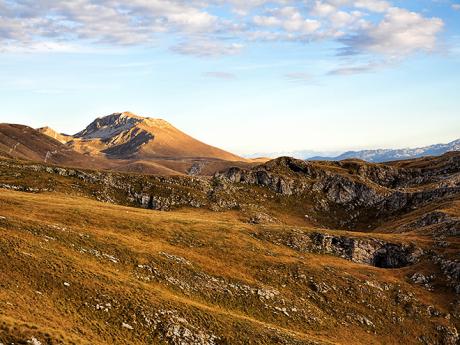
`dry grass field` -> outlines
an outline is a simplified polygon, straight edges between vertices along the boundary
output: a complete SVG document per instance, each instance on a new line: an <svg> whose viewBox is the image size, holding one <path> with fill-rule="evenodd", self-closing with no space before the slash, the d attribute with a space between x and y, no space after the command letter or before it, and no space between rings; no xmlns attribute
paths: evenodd
<svg viewBox="0 0 460 345"><path fill-rule="evenodd" d="M234 166L212 176L156 176L139 173L130 173L72 168L7 158L0 160L0 344L200 344L458 344L460 323L460 252L459 153L450 153L438 158L428 158L391 164L371 164L356 160L336 162L307 162L284 157L250 168Z"/></svg>
<svg viewBox="0 0 460 345"><path fill-rule="evenodd" d="M452 307L456 300L456 295L441 287L432 292L411 283L407 278L423 264L397 269L384 269L351 262L334 256L300 252L287 246L259 239L259 232L288 234L294 231L311 232L319 229L278 225L252 225L240 221L237 212L215 212L191 209L164 212L124 207L59 193L30 193L0 190L0 342L18 344L37 341L43 344L136 344L143 343L162 344L417 344L423 339L432 344L448 343L448 334L458 319L452 319ZM417 241L413 236L399 235L401 241ZM381 238L391 237L394 241L396 235L374 235ZM326 230L331 234L341 234L345 232ZM369 235L355 233L359 238Z"/></svg>

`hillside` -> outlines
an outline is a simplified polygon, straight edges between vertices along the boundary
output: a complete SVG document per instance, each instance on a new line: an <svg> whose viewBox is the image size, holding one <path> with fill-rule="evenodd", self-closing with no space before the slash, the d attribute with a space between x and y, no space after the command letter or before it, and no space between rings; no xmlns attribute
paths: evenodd
<svg viewBox="0 0 460 345"><path fill-rule="evenodd" d="M37 190L48 190L69 193L68 184L80 195L124 205L166 210L189 206L217 210L237 210L248 217L262 215L294 225L307 223L317 226L369 232L385 223L426 207L433 207L455 201L460 191L459 177L460 165L460 153L452 152L436 158L399 162L392 165L367 163L360 161L322 162L307 162L286 157L276 159L249 169L238 167L223 170L212 177L164 176L152 176L140 174L126 174L114 172L55 168L24 162L5 160L1 166L3 182L19 190L26 190L30 187ZM25 178L30 174L36 177L32 180ZM53 177L53 183L48 182L49 176Z"/></svg>
<svg viewBox="0 0 460 345"><path fill-rule="evenodd" d="M337 162L309 162L283 157L249 169L233 167L210 177L158 176L66 168L6 159L0 160L0 285L0 342L6 343L35 340L45 343L105 344L109 343L222 344L249 343L256 344L420 344L458 344L460 322L460 240L460 153L451 153L435 158L396 162L391 165L368 163L356 160Z"/></svg>
<svg viewBox="0 0 460 345"><path fill-rule="evenodd" d="M338 161L348 159L359 159L374 163L385 162L400 160L412 159L429 156L439 156L447 152L456 151L460 151L460 139L456 140L446 144L438 144L417 148L391 149L366 150L358 151L349 151L334 157L324 157L316 156L307 159L312 160L317 160Z"/></svg>
<svg viewBox="0 0 460 345"><path fill-rule="evenodd" d="M245 159L203 143L183 133L164 120L145 118L126 112L114 114L97 119L82 131L73 136L59 133L49 127L45 127L35 130L27 126L4 124L0 125L0 157L24 159L37 162L57 164L72 167L101 169L144 174L171 175L212 175L217 171L233 166L246 167L254 166L258 161Z"/></svg>
<svg viewBox="0 0 460 345"><path fill-rule="evenodd" d="M56 132L56 131L49 127L41 127L43 128L38 128L37 131L54 139L62 143L63 144L65 144L72 140L74 138L71 136L67 135Z"/></svg>
<svg viewBox="0 0 460 345"><path fill-rule="evenodd" d="M89 158L71 149L58 140L54 139L49 136L29 127L21 125L5 124L0 124L0 155L9 158L16 158L47 163L74 166L85 166L89 168L99 168L105 166L97 159Z"/></svg>
<svg viewBox="0 0 460 345"><path fill-rule="evenodd" d="M111 158L126 159L134 158L141 159L168 158L181 159L206 158L233 161L244 161L244 159L222 150L203 143L180 131L164 120L160 119L144 118L127 112L112 114L95 120L85 129L74 136L74 141L70 143L71 147L80 152L92 154L104 154Z"/></svg>

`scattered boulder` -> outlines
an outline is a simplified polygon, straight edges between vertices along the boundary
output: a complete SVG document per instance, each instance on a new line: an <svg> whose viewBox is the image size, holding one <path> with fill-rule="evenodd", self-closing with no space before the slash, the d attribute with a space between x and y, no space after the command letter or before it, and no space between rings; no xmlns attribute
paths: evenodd
<svg viewBox="0 0 460 345"><path fill-rule="evenodd" d="M28 344L35 345L42 345L42 344L37 338L33 337L31 337L31 339L27 341Z"/></svg>
<svg viewBox="0 0 460 345"><path fill-rule="evenodd" d="M429 275L425 275L419 272L415 272L411 277L410 275L409 280L415 284L422 286L428 290L433 292L433 288L431 284L434 280L435 279L435 275L433 274Z"/></svg>
<svg viewBox="0 0 460 345"><path fill-rule="evenodd" d="M127 330L132 330L134 329L130 324L126 323L122 323L122 328L129 329Z"/></svg>
<svg viewBox="0 0 460 345"><path fill-rule="evenodd" d="M454 327L448 327L441 325L437 325L436 329L439 333L442 339L442 344L449 345L458 345L460 340L460 338L457 329Z"/></svg>
<svg viewBox="0 0 460 345"><path fill-rule="evenodd" d="M248 222L252 224L265 224L272 223L276 222L275 218L274 218L267 214L262 212L254 214L253 215L249 217Z"/></svg>

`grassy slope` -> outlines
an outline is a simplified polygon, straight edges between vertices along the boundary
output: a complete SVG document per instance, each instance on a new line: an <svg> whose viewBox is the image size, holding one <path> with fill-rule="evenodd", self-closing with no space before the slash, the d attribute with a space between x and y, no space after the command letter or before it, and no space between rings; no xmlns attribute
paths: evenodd
<svg viewBox="0 0 460 345"><path fill-rule="evenodd" d="M27 126L8 124L0 124L0 157L24 159L42 163L46 160L47 164L58 164L62 166L112 170L116 171L164 175L177 175L186 174L196 161L192 159L183 159L170 157L153 159L141 155L133 159L109 159L100 152L105 146L96 140L92 141L71 140L68 138L58 137L56 132L48 128L36 130ZM213 158L200 160L203 164L201 175L212 175L217 171L234 165L244 167L250 167L256 164L250 160L246 160L199 142L190 137L186 136L192 144L187 141L184 146L188 147L189 152L196 150L198 156L209 153L211 158L214 152L218 158L222 154L222 159ZM57 141L65 139L71 141L67 144ZM173 143L177 146L182 142ZM168 146L167 142L162 145ZM209 152L204 149L209 148ZM174 150L170 153L174 155Z"/></svg>
<svg viewBox="0 0 460 345"><path fill-rule="evenodd" d="M42 162L45 160L51 164L66 164L72 166L81 166L84 164L90 168L105 167L102 163L73 151L58 141L29 127L21 125L5 124L0 124L0 150L5 156Z"/></svg>
<svg viewBox="0 0 460 345"><path fill-rule="evenodd" d="M125 343L174 343L174 329L208 339L215 335L217 344L309 344L312 340L319 343L370 344L418 343L417 337L423 334L433 342L439 341L434 334L435 327L447 323L445 316L454 297L445 291L431 293L407 283L406 276L415 271L416 267L394 270L385 270L353 263L329 256L297 253L289 248L254 239L254 231L289 231L293 229L279 225L253 226L240 222L236 213L217 213L201 210L184 210L165 213L106 204L83 198L56 193L33 194L0 190L0 234L0 342L8 343L36 337L42 341L88 344ZM428 304L441 313L435 317L427 315ZM367 325L362 316L371 321L373 326ZM131 325L133 330L122 327L123 323Z"/></svg>

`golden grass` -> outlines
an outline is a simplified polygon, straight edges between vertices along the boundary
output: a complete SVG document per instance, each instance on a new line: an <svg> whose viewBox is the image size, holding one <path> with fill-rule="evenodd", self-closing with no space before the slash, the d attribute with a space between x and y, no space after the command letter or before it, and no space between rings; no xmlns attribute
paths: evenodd
<svg viewBox="0 0 460 345"><path fill-rule="evenodd" d="M411 303L419 309L429 302L444 313L452 299L446 294L432 294L407 283L406 276L417 268L385 270L349 262L336 257L296 252L288 247L259 240L252 236L254 230L288 232L295 228L308 232L315 229L274 225L254 226L241 222L238 212L217 213L201 210L162 212L106 204L85 198L56 193L33 194L0 190L0 232L0 341L5 343L27 339L33 336L56 343L97 344L120 343L133 344L169 342L162 330L172 320L162 321L156 330L146 325L142 315L165 310L176 313L202 332L217 334L222 344L275 344L284 339L287 344L307 344L315 341L322 344L393 344L403 339L406 344L416 343L419 334L432 335L436 323L442 322L406 312L406 306L394 302L399 290L415 296ZM280 294L266 300L232 285L256 290L275 289ZM150 274L137 265L150 265L160 272L150 280L139 278ZM370 327L357 321L355 315L366 315L376 326ZM327 284L328 292L313 291L309 278L317 284ZM95 309L97 304L111 303L112 307L108 312ZM394 325L389 318L393 315L403 316L403 321ZM366 281L389 286L388 290L371 287ZM123 321L135 327L132 331L121 327ZM374 237L390 239L396 235L382 234ZM274 307L286 308L289 317ZM371 236L353 232L352 236ZM345 232L326 230L339 235Z"/></svg>

